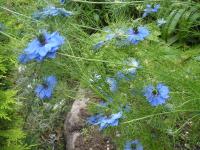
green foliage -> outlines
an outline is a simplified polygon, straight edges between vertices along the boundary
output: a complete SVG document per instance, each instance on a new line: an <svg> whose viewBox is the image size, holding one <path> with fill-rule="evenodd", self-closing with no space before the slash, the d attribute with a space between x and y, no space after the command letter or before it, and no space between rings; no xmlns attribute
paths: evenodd
<svg viewBox="0 0 200 150"><path fill-rule="evenodd" d="M17 113L19 108L18 109L18 105L15 100L14 97L16 94L16 92L11 90L2 90L1 88L0 93L0 104L1 102L0 111L0 142L1 140L0 144L3 149L10 149L10 146L15 149L22 149L22 145L20 144L21 138L22 140L25 136L25 135L22 131L21 126L22 128L22 121L19 114Z"/></svg>
<svg viewBox="0 0 200 150"><path fill-rule="evenodd" d="M199 55L200 52L197 47L186 51L167 46L161 39L157 38L160 30L150 23L148 26L152 35L145 41L137 45L120 48L115 46L115 39L109 44L100 49L93 57L93 58L106 61L104 66L101 62L97 63L90 63L88 73L89 76L94 72L102 76L102 80L101 80L95 84L90 85L101 95L98 87L105 82L106 77L112 77L124 66L121 66L124 60L130 57L136 58L140 62L141 66L136 75L133 81L119 81L119 88L118 92L114 93L109 92L108 86L103 88L104 92L107 92L109 96L113 98L114 102L107 107L102 107L97 104L90 106L93 113L105 112L103 113L108 114L119 112L119 106L128 104L132 106L130 112L123 112L124 118L123 118L119 127L114 128L110 128L105 131L107 135L112 135L121 150L127 140L134 139L141 139L145 149L158 149L162 147L169 149L173 149L177 147L181 148L181 139L192 149L198 148L198 138L193 138L194 131L199 130L196 128L199 124L199 112L200 108L199 97L200 96L198 92L200 88L198 84L200 79L199 75L200 73L198 67L200 63L194 60L195 56ZM152 107L143 96L143 88L149 84L155 85L161 82L170 87L170 100L164 105L156 107ZM116 138L115 134L117 131L121 136ZM190 121L196 125L189 126L188 122L191 122ZM108 97L101 97L107 101L108 101ZM114 26L121 27L121 24L117 25ZM104 31L100 35L104 36ZM190 133L186 137L186 132Z"/></svg>
<svg viewBox="0 0 200 150"><path fill-rule="evenodd" d="M0 110L0 141L9 149L26 149L20 143L20 139L24 138L24 134L21 130L21 125L20 114L16 113L19 106L13 97L15 97L16 92L7 89L13 86L12 81L16 80L17 98L23 105L22 111L25 122L24 127L27 135L24 142L29 145L33 145L31 149L63 149L63 138L62 134L64 117L73 101L79 86L89 87L103 100L108 101L109 97L105 96L99 89L101 85L103 91L113 98L113 102L108 107L104 108L95 103L90 106L91 112L96 113L102 112L108 115L119 111L119 107L129 104L131 108L130 112L123 112L123 116L118 127L110 128L106 129L104 133L112 137L119 149L123 149L124 145L127 140L139 139L142 143L145 149L180 149L185 148L185 144L189 145L191 150L199 147L198 141L199 137L198 132L200 123L199 118L200 103L199 86L200 77L199 64L199 58L200 54L199 47L178 48L168 45L178 40L182 44L191 40L198 39L199 23L199 6L187 1L183 2L179 1L160 1L162 11L144 19L140 18L146 5L150 1L131 1L115 2L107 0L100 4L96 1L81 1L77 2L73 1L68 1L66 5L62 5L56 0L48 1L48 4L54 4L59 7L64 7L68 10L74 11L74 16L68 18L58 17L54 17L38 21L31 18L31 15L36 11L47 6L47 1L33 0L28 1L24 0L9 0L3 2L5 7L1 15L7 28L2 34L4 35L3 44L0 49L5 50L0 52L0 69L3 89L0 93L0 102L3 101ZM65 38L65 43L59 50L56 59L45 59L42 63L35 62L31 62L25 65L17 65L14 60L22 51L32 39L36 37L40 29L45 29L50 32L57 31ZM93 46L98 42L104 40L107 34L104 28L109 28L114 31L123 28L136 27L140 25L144 25L149 29L150 33L147 39L136 45L128 45L118 46L119 42L115 39L110 41L95 53ZM105 81L107 77L114 77L116 73L124 67L123 61L130 57L132 57L139 61L141 66L138 70L136 75L132 81L121 80L118 84L119 90L115 93L110 93L108 84ZM170 89L170 98L165 105L152 108L143 95L143 89L146 85L151 84L155 85L160 82L165 83ZM37 84L41 83L44 77L50 75L54 75L58 78L58 83L51 99L42 101L36 97L34 90ZM163 17L168 21L163 27L159 28L156 24L156 19ZM90 82L95 74L100 74L102 78L96 83ZM15 64L19 68L19 72L13 77L11 72ZM116 132L121 133L119 137L115 136Z"/></svg>
<svg viewBox="0 0 200 150"><path fill-rule="evenodd" d="M173 4L166 14L169 14L169 16L165 16L167 21L162 30L162 37L167 41L170 43L173 43L177 41L190 43L193 44L198 44L200 40L199 39L200 33L199 35L200 10L200 5L198 4L187 4L189 3L183 4L185 3L181 4Z"/></svg>
<svg viewBox="0 0 200 150"><path fill-rule="evenodd" d="M25 137L25 135L23 131L22 132L23 121L19 112L20 106L18 102L17 102L15 98L17 93L13 88L13 71L16 63L15 62L15 58L16 56L11 48L12 41L7 33L6 25L7 21L5 19L3 23L3 24L6 28L1 30L0 37L0 89L0 140L0 146L2 150L20 150L27 149L27 147L22 144L22 141ZM1 11L0 15L0 19L3 20L5 13L4 15Z"/></svg>

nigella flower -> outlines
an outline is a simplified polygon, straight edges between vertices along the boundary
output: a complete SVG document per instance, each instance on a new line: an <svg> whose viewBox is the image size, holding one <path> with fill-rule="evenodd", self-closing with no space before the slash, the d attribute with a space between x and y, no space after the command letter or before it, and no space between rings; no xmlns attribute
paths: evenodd
<svg viewBox="0 0 200 150"><path fill-rule="evenodd" d="M169 88L163 84L161 83L160 83L155 87L151 85L148 85L148 86L144 88L144 95L153 107L154 106L155 106L165 103L165 102L169 97Z"/></svg>
<svg viewBox="0 0 200 150"><path fill-rule="evenodd" d="M142 145L139 141L140 140L134 140L132 141L127 141L125 145L124 150L143 150L143 146Z"/></svg>
<svg viewBox="0 0 200 150"><path fill-rule="evenodd" d="M149 4L145 6L147 7L144 9L144 13L142 17L144 18L145 17L149 14L154 13L156 13L160 7L160 5L158 4L153 7L153 6Z"/></svg>
<svg viewBox="0 0 200 150"><path fill-rule="evenodd" d="M96 82L100 80L101 79L101 75L95 73L93 77L89 79L91 83L92 82Z"/></svg>
<svg viewBox="0 0 200 150"><path fill-rule="evenodd" d="M118 71L116 77L117 75L117 77L119 80L122 79L130 80L131 79L135 76L137 69L140 68L139 62L135 59L133 58L129 58L125 61L125 65L122 70L123 71Z"/></svg>
<svg viewBox="0 0 200 150"><path fill-rule="evenodd" d="M24 51L18 58L21 63L26 63L32 60L35 60L39 62L43 60L45 58L54 58L56 57L56 53L58 49L59 49L62 44L64 44L64 37L60 36L58 32L53 32L52 34L46 33L48 32L44 32L37 38L36 38L28 44L28 46Z"/></svg>
<svg viewBox="0 0 200 150"><path fill-rule="evenodd" d="M100 120L103 120L101 119L105 117L101 114L98 114L87 118L87 122L90 124L94 125L98 125Z"/></svg>
<svg viewBox="0 0 200 150"><path fill-rule="evenodd" d="M132 58L128 58L126 62L125 61L126 67L125 66L124 70L127 74L134 75L136 74L136 70L140 67L139 64L139 63L136 59Z"/></svg>
<svg viewBox="0 0 200 150"><path fill-rule="evenodd" d="M65 2L65 0L60 0L60 3L64 4Z"/></svg>
<svg viewBox="0 0 200 150"><path fill-rule="evenodd" d="M100 106L107 107L111 102L112 104L113 100L111 97L107 97L108 99L108 101L106 102L102 100L99 102Z"/></svg>
<svg viewBox="0 0 200 150"><path fill-rule="evenodd" d="M44 83L43 84L39 84L36 88L35 90L36 96L40 98L41 99L48 99L52 96L53 90L55 87L57 83L56 77L54 76L50 76L44 79Z"/></svg>
<svg viewBox="0 0 200 150"><path fill-rule="evenodd" d="M163 26L161 25L166 24L166 20L163 19L165 18L162 18L157 20L157 25L159 26Z"/></svg>
<svg viewBox="0 0 200 150"><path fill-rule="evenodd" d="M93 46L94 51L95 50L96 51L100 49L101 47L105 45L105 41L101 41L97 43Z"/></svg>
<svg viewBox="0 0 200 150"><path fill-rule="evenodd" d="M25 64L30 61L30 60L27 54L20 54L18 58L18 59L21 64Z"/></svg>
<svg viewBox="0 0 200 150"><path fill-rule="evenodd" d="M132 29L132 28L128 30L128 41L131 43L135 45L139 43L139 42L144 40L149 34L149 30L145 27L140 26L136 29Z"/></svg>
<svg viewBox="0 0 200 150"><path fill-rule="evenodd" d="M117 82L114 78L108 77L107 76L106 81L109 85L110 91L113 92L117 91L118 88L117 83Z"/></svg>
<svg viewBox="0 0 200 150"><path fill-rule="evenodd" d="M100 130L104 129L110 126L117 126L119 124L119 120L122 116L122 112L118 112L118 113L110 115L109 117L105 116L101 115L103 114L97 114L99 115L92 116L87 119L87 122L94 125L98 125L100 128Z"/></svg>
<svg viewBox="0 0 200 150"><path fill-rule="evenodd" d="M116 75L117 79L121 80L122 79L126 79L126 77L124 73L120 71L118 71Z"/></svg>
<svg viewBox="0 0 200 150"><path fill-rule="evenodd" d="M74 14L70 11L68 11L63 8L57 8L53 6L47 6L49 7L45 8L42 10L33 14L33 18L38 19L44 19L48 17L54 16L58 16L58 15L66 17L73 15Z"/></svg>
<svg viewBox="0 0 200 150"><path fill-rule="evenodd" d="M116 35L113 33L106 35L106 41L113 40L111 39L115 38Z"/></svg>
<svg viewBox="0 0 200 150"><path fill-rule="evenodd" d="M4 24L0 22L0 31L4 30L5 28Z"/></svg>

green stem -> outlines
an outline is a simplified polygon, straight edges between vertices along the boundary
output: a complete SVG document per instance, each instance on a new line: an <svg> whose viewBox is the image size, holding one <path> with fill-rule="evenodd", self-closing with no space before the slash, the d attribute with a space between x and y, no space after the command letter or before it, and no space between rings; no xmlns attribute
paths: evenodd
<svg viewBox="0 0 200 150"><path fill-rule="evenodd" d="M5 7L0 6L0 8L7 11L13 13L11 14L15 14L29 19L33 20L37 22L41 22L39 20L33 19L33 18L22 14L15 11L9 9Z"/></svg>
<svg viewBox="0 0 200 150"><path fill-rule="evenodd" d="M92 4L129 4L140 3L144 3L144 1L139 1L125 2L118 1L110 2L102 2L104 1L98 2L93 1L79 0L70 0L73 2L85 3ZM159 2L162 0L152 0L152 2Z"/></svg>
<svg viewBox="0 0 200 150"><path fill-rule="evenodd" d="M74 58L80 60L90 61L99 62L103 62L113 64L113 63L116 64L116 62L106 61L107 60L93 59L81 57L76 56L62 53L57 53L63 56L68 56L66 57ZM117 63L120 65L122 64Z"/></svg>
<svg viewBox="0 0 200 150"><path fill-rule="evenodd" d="M133 119L129 121L124 122L121 124L125 124L134 122L142 120L156 116L158 116L168 114L182 112L200 112L200 110L175 110L177 111L166 112L154 114L146 116L139 118Z"/></svg>
<svg viewBox="0 0 200 150"><path fill-rule="evenodd" d="M198 113L197 115L195 115L187 120L182 126L172 133L176 134L177 133L184 128L185 125L190 121L199 115Z"/></svg>

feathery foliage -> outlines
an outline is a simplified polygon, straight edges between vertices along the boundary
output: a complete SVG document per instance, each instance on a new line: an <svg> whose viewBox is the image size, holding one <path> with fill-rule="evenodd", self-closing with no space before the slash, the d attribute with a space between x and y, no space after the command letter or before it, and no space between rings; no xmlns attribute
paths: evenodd
<svg viewBox="0 0 200 150"><path fill-rule="evenodd" d="M119 149L123 149L127 140L131 140L138 139L145 149L197 149L200 147L198 134L200 122L199 122L200 100L199 90L200 72L199 67L200 59L199 42L199 6L197 2L185 1L134 1L130 0L116 1L107 0L97 1L89 1L75 0L67 1L63 4L56 0L47 1L33 0L28 1L24 0L18 0L16 1L8 0L3 2L3 6L0 8L3 12L2 15L8 29L3 33L10 39L2 38L4 44L2 48L14 50L14 55L19 55L27 47L28 43L39 36L41 30L46 30L51 33L56 31L65 38L65 43L59 48L55 59L45 59L41 62L37 62L33 61L26 64L15 65L18 67L15 78L16 84L15 88L18 90L17 97L23 105L23 115L25 120L24 129L27 135L25 142L30 145L34 145L31 149L63 149L62 131L63 129L64 114L68 111L79 86L92 89L95 94L102 100L109 105L101 107L97 101L90 104L89 109L91 114L102 113L106 116L122 111L123 115L119 122L119 126L106 128L103 133L111 137ZM144 95L144 87L151 84L155 86L160 83L164 83L170 90L169 97L165 104L154 107L152 107ZM41 100L36 96L34 91L36 86L42 83L44 77L51 75L55 75L58 81L51 99L45 100ZM6 120L6 123L13 120L17 123L19 114L16 114L16 103L13 98L16 93L9 90L0 95L6 99L5 106L1 112L2 119ZM33 13L47 7L53 5L73 12L73 16L67 17L59 16L49 17L42 20L37 20L32 17ZM149 35L143 39L137 44L126 43L128 37L127 30L131 29L135 30L139 26L143 26L148 29ZM135 74L129 78L119 79L117 73L127 67L131 69L125 62L130 58L133 58L140 63ZM17 135L10 136L13 130L9 130L5 129L1 130L0 135L4 138L6 143L20 140L25 135L19 130L16 131ZM1 78L10 77L7 73L10 68L3 64L13 63L13 58L10 56L4 60L4 53L0 60L0 72L5 73ZM141 17L147 4L155 5L159 3L161 6L159 11L144 18ZM108 78L116 79L118 89L114 92L111 91L110 85L107 81ZM158 18L163 18L167 21L163 26L159 27L156 22ZM178 41L181 46L169 45ZM114 38L108 37L108 34L115 34ZM5 111L9 111L15 115L15 118ZM95 49L95 44L99 44L99 48ZM2 87L9 84L7 80ZM126 106L129 106L129 111L125 110ZM184 46L186 42L189 46Z"/></svg>

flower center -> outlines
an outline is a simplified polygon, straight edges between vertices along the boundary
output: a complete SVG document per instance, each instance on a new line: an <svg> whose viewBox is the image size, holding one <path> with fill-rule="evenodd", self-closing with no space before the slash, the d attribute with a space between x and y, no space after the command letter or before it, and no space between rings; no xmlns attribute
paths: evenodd
<svg viewBox="0 0 200 150"><path fill-rule="evenodd" d="M132 144L131 147L131 149L136 149L136 145L134 144Z"/></svg>
<svg viewBox="0 0 200 150"><path fill-rule="evenodd" d="M42 46L46 44L47 42L44 35L42 34L41 33L38 37L38 39Z"/></svg>
<svg viewBox="0 0 200 150"><path fill-rule="evenodd" d="M158 95L158 90L154 89L152 92L153 95Z"/></svg>
<svg viewBox="0 0 200 150"><path fill-rule="evenodd" d="M49 88L48 87L47 83L44 83L42 84L45 89Z"/></svg>
<svg viewBox="0 0 200 150"><path fill-rule="evenodd" d="M133 29L135 34L138 34L139 32L137 27L134 27Z"/></svg>

